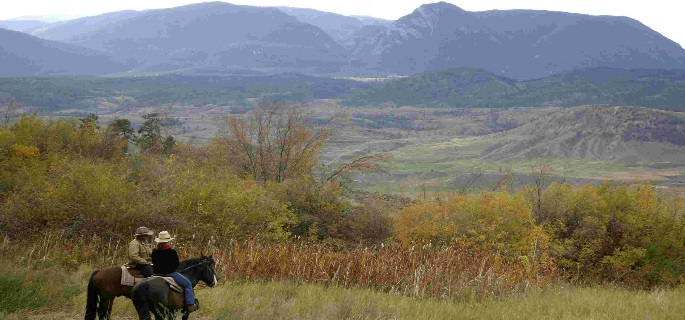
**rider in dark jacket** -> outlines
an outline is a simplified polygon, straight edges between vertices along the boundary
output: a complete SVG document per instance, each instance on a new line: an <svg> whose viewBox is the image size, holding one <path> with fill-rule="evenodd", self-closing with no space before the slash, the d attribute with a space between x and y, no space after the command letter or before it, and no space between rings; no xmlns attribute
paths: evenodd
<svg viewBox="0 0 685 320"><path fill-rule="evenodd" d="M171 277L180 285L184 287L184 291L185 307L186 311L191 312L197 310L195 303L194 293L192 285L188 279L177 271L180 264L179 258L177 253L172 247L170 243L173 239L167 231L161 231L155 241L158 244L156 249L152 251L151 257L155 275L162 275Z"/></svg>

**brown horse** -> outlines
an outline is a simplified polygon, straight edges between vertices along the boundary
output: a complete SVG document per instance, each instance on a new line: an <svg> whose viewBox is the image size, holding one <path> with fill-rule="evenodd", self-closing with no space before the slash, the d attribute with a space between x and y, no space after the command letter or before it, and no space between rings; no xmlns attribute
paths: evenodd
<svg viewBox="0 0 685 320"><path fill-rule="evenodd" d="M112 267L94 271L91 276L88 284L87 293L87 300L85 320L95 320L97 316L101 320L110 319L113 302L116 297L122 296L130 298L132 287L121 285L121 281L122 271L121 267ZM197 264L206 261L213 260L209 257L201 256L200 258L185 260L180 263L179 270L187 268L187 266ZM141 274L136 270L129 270L134 277L139 278Z"/></svg>

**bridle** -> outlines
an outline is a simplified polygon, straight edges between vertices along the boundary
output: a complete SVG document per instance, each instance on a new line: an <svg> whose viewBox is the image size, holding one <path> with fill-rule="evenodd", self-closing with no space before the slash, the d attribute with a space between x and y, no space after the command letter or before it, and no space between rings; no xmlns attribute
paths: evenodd
<svg viewBox="0 0 685 320"><path fill-rule="evenodd" d="M187 267L184 269L177 272L182 273L191 269L199 266L203 264L205 264L209 267L211 267L207 261L202 261Z"/></svg>
<svg viewBox="0 0 685 320"><path fill-rule="evenodd" d="M210 264L210 262L206 261L201 261L197 263L187 267L184 269L177 272L181 273L185 272L189 270L197 267L201 265L208 265L206 266L211 270L214 277L214 281L213 285L210 285L210 287L215 286L218 282L216 277L216 273L215 271Z"/></svg>

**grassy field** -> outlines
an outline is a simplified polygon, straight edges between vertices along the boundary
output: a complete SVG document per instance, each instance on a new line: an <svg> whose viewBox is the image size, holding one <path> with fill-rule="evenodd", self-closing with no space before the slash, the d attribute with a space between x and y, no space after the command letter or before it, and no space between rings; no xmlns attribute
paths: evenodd
<svg viewBox="0 0 685 320"><path fill-rule="evenodd" d="M685 173L682 168L656 168L648 164L629 165L624 163L605 160L577 159L555 157L510 161L482 160L485 152L499 141L491 135L477 137L466 137L447 139L407 139L405 145L392 151L393 157L384 168L386 174L365 177L359 187L369 191L417 196L425 189L435 192L443 192L458 191L467 184L477 188L494 188L506 176L511 177L509 186L515 187L533 183L534 176L542 170L554 181L569 181L573 183L596 183L607 180L624 181L649 181L657 185L664 185L669 190L678 192L683 190L677 188L677 184L669 183L674 179L682 180Z"/></svg>
<svg viewBox="0 0 685 320"><path fill-rule="evenodd" d="M477 303L460 302L447 302L425 299L415 299L359 289L346 289L310 284L298 284L287 282L229 282L212 289L204 288L197 290L202 309L194 315L195 319L409 319L611 319L679 319L685 312L685 304L681 303L685 297L685 289L657 290L648 292L611 288L578 288L570 286L557 285L543 292L537 292ZM64 307L39 308L29 311L19 311L8 314L6 310L0 310L0 319L81 319L86 294L82 293L70 298ZM114 319L137 319L131 301L121 298L115 302Z"/></svg>

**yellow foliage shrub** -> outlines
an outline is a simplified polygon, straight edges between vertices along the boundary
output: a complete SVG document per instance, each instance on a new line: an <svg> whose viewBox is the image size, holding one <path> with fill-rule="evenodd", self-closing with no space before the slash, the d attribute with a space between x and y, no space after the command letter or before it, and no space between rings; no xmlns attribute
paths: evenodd
<svg viewBox="0 0 685 320"><path fill-rule="evenodd" d="M396 225L396 236L405 246L422 245L428 242L433 242L439 244L456 244L482 250L498 250L509 254L527 255L536 250L541 254L546 249L548 238L544 231L535 225L530 205L523 196L500 192L489 192L478 194L453 196L445 201L432 201L408 207L398 213Z"/></svg>
<svg viewBox="0 0 685 320"><path fill-rule="evenodd" d="M34 146L29 146L13 144L10 149L12 151L10 152L11 156L21 158L25 158L27 159L34 158L38 157L39 153L39 152L38 148Z"/></svg>
<svg viewBox="0 0 685 320"><path fill-rule="evenodd" d="M685 208L682 197L667 197L648 184L633 185L605 183L595 186L585 185L577 189L568 184L553 184L542 194L540 222L552 238L551 252L560 267L574 277L585 278L602 279L606 281L619 281L645 287L661 284L676 284L683 275L685 256L685 244L682 240L682 236L685 232Z"/></svg>

